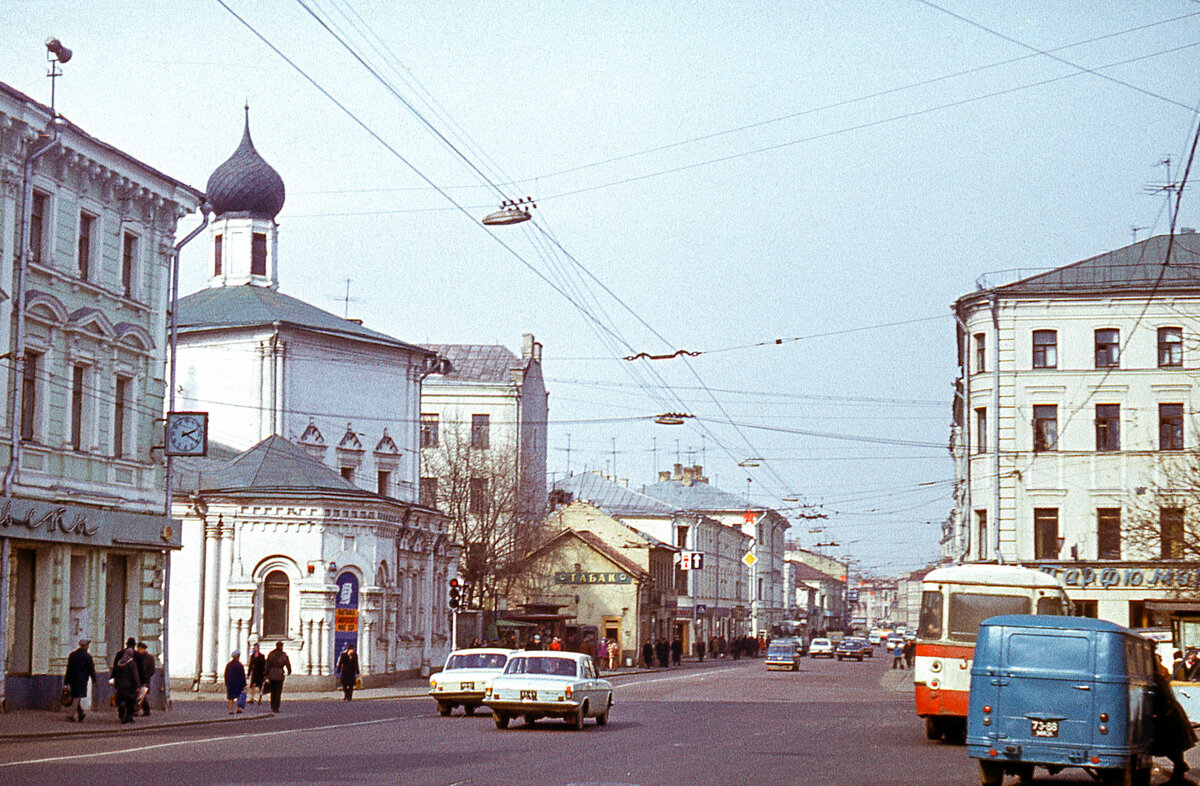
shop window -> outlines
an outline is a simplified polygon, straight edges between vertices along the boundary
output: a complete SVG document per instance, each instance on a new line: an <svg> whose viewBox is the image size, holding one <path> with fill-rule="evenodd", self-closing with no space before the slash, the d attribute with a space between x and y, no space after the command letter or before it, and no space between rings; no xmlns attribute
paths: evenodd
<svg viewBox="0 0 1200 786"><path fill-rule="evenodd" d="M1098 600L1074 600L1073 605L1072 616L1094 618L1098 618Z"/></svg>

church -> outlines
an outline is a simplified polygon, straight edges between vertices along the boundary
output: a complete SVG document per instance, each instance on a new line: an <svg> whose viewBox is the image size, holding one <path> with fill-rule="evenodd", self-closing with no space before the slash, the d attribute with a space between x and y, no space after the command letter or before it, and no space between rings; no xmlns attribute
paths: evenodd
<svg viewBox="0 0 1200 786"><path fill-rule="evenodd" d="M279 292L280 253L276 219L286 199L283 180L258 152L251 140L248 109L241 145L209 177L206 192L214 216L208 231L209 285L178 302L177 411L208 412L209 448L207 457L175 461L173 515L182 521L182 549L172 559L169 658L176 688L201 688L216 682L231 652L261 642L265 651L281 640L292 661L297 688L329 686L339 652L350 642L357 646L365 685L379 685L401 674L426 673L450 650L450 619L442 598L446 580L455 573L460 548L449 537L446 516L417 502L421 381L441 368L437 352L383 334Z"/></svg>

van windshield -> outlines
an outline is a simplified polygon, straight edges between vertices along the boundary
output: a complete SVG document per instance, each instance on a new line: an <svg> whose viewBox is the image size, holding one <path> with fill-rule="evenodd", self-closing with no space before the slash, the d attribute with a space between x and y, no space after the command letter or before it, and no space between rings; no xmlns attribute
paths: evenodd
<svg viewBox="0 0 1200 786"><path fill-rule="evenodd" d="M948 638L957 641L975 641L979 627L983 620L996 615L1005 614L1030 614L1031 598L1018 596L975 593L951 592L949 603Z"/></svg>

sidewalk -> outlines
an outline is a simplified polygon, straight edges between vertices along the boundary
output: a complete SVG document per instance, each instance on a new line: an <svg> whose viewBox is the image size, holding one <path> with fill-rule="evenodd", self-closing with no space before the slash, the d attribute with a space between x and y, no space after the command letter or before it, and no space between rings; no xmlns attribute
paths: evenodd
<svg viewBox="0 0 1200 786"><path fill-rule="evenodd" d="M166 711L154 710L150 716L138 716L133 724L123 726L118 721L115 708L105 706L89 713L82 724L66 721L64 712L56 710L21 710L0 714L0 741L79 736L104 736L135 733L149 729L220 723L241 723L273 717L268 705L248 704L242 714L228 714L223 691L207 692L181 691L172 691L172 710ZM355 690L354 700L415 698L428 696L429 682L427 677L406 677L388 686ZM669 669L633 667L601 672L602 678L706 667L710 665L735 662L707 659L702 663L686 659L679 665ZM285 681L284 702L340 701L342 696L340 689L316 691L288 691Z"/></svg>

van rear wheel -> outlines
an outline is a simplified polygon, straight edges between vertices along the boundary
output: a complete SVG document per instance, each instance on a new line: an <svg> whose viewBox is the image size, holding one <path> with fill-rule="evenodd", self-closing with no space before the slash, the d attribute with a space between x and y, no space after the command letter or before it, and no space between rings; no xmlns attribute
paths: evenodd
<svg viewBox="0 0 1200 786"><path fill-rule="evenodd" d="M980 771L980 780L981 786L999 786L1003 783L1004 770L1003 765L997 762L987 761L979 761Z"/></svg>
<svg viewBox="0 0 1200 786"><path fill-rule="evenodd" d="M935 718L928 716L925 720L925 735L928 740L937 740L941 738L943 732L939 721Z"/></svg>
<svg viewBox="0 0 1200 786"><path fill-rule="evenodd" d="M1138 782L1138 771L1132 761L1122 768L1117 768L1107 769L1102 772L1102 783L1106 786L1135 786Z"/></svg>

